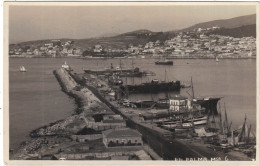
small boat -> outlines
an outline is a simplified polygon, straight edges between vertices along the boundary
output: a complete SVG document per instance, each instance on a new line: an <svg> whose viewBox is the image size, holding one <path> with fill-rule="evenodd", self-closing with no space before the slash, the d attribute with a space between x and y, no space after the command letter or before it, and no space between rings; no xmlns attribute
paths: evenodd
<svg viewBox="0 0 260 166"><path fill-rule="evenodd" d="M115 69L118 71L122 70L121 69L120 65L119 67L118 65Z"/></svg>
<svg viewBox="0 0 260 166"><path fill-rule="evenodd" d="M181 88L190 88L191 86L192 85L182 82L181 84Z"/></svg>
<svg viewBox="0 0 260 166"><path fill-rule="evenodd" d="M123 82L118 76L114 75L110 77L109 78L108 80L109 84L116 85L122 85L123 83Z"/></svg>
<svg viewBox="0 0 260 166"><path fill-rule="evenodd" d="M27 71L24 66L20 66L20 72L26 72Z"/></svg>
<svg viewBox="0 0 260 166"><path fill-rule="evenodd" d="M156 61L155 64L158 65L173 65L173 61L167 60L163 60L165 61Z"/></svg>
<svg viewBox="0 0 260 166"><path fill-rule="evenodd" d="M192 119L188 119L187 122L192 123L193 123L194 126L201 125L203 125L207 123L207 116L202 116L204 117L200 117Z"/></svg>
<svg viewBox="0 0 260 166"><path fill-rule="evenodd" d="M208 122L207 121L206 119L202 120L204 119L200 120L198 120L193 122L195 126L200 125L204 125Z"/></svg>
<svg viewBox="0 0 260 166"><path fill-rule="evenodd" d="M62 66L62 68L63 68L68 71L73 71L70 66L66 63L66 60L65 62Z"/></svg>
<svg viewBox="0 0 260 166"><path fill-rule="evenodd" d="M190 130L192 127L184 127L178 126L180 127L176 127L174 128L175 132L182 132Z"/></svg>
<svg viewBox="0 0 260 166"><path fill-rule="evenodd" d="M150 71L144 71L143 74L145 76L155 76L156 74L154 72Z"/></svg>
<svg viewBox="0 0 260 166"><path fill-rule="evenodd" d="M125 99L124 99L122 103L123 106L129 107L131 103L130 102L129 100Z"/></svg>

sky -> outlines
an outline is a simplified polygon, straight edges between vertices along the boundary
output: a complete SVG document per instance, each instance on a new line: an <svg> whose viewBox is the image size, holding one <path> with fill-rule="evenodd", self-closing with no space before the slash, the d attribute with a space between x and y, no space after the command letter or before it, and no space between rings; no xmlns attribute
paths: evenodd
<svg viewBox="0 0 260 166"><path fill-rule="evenodd" d="M62 38L79 39L98 37L105 35L119 34L141 29L147 29L155 32L175 30L189 27L195 24L203 22L221 19L226 19L246 15L255 14L256 12L255 6L235 5L215 5L201 6L197 5L183 6L115 6L20 6L9 6L9 39L10 43L35 40L48 39L58 39Z"/></svg>

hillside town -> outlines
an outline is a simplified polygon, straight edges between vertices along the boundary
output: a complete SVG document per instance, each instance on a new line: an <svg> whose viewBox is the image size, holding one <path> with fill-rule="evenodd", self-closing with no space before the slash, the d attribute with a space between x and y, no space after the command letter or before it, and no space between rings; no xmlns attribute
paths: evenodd
<svg viewBox="0 0 260 166"><path fill-rule="evenodd" d="M19 46L9 50L9 55L12 57L49 57L66 56L70 57L71 56L73 57L82 55L82 49L78 47L74 47L73 45L73 41L69 40L65 41L66 42L61 42L61 40L51 40L42 44L28 45L27 45L23 47L19 47Z"/></svg>
<svg viewBox="0 0 260 166"><path fill-rule="evenodd" d="M51 40L47 42L40 45L31 45L20 48L16 46L12 48L10 48L9 53L10 57L78 57L82 56L90 58L101 57L133 57L140 56L144 57L144 55L156 57L165 56L171 58L215 58L216 56L219 58L252 58L256 56L256 38L252 37L235 38L235 37L217 35L210 33L220 27L213 27L204 29L202 28L195 29L191 31L177 33L175 37L164 41L157 40L155 41L150 41L141 46L141 44L137 45L130 44L125 47L120 49L116 48L106 47L99 43L94 45L90 48L86 50L82 48L75 46L73 41L69 40L61 42L60 40ZM152 35L148 33L147 35Z"/></svg>

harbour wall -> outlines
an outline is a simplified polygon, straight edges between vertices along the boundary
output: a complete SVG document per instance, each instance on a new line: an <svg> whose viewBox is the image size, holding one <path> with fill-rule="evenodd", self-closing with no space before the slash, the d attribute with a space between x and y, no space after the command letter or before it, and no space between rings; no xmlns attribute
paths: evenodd
<svg viewBox="0 0 260 166"><path fill-rule="evenodd" d="M55 76L61 87L63 92L67 94L69 96L75 99L75 104L76 102L77 107L75 110L75 114L79 114L84 111L84 106L86 106L89 104L86 97L80 92L80 88L81 88L79 84L73 79L69 73L69 72L62 68L61 68L57 70L52 71Z"/></svg>
<svg viewBox="0 0 260 166"><path fill-rule="evenodd" d="M75 99L75 104L76 102L77 107L75 111L76 113L80 113L81 112L81 108L83 105L83 99L71 92L75 87L76 89L77 83L67 74L66 73L65 69L60 68L62 69L54 70L53 73L60 85L63 92L65 93L69 96Z"/></svg>

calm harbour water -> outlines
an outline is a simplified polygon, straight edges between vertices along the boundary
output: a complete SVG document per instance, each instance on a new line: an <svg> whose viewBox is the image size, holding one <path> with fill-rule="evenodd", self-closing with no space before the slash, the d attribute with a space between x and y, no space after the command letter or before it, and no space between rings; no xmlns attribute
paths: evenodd
<svg viewBox="0 0 260 166"><path fill-rule="evenodd" d="M65 61L73 68L75 72L83 72L83 69L90 69L94 70L103 69L110 66L111 62L115 66L119 65L119 59L88 59L64 58L10 58L9 61L10 105L10 148L17 148L22 141L26 140L30 131L34 129L54 121L62 119L70 115L75 108L74 100L63 93L57 81L52 72L60 67ZM174 66L154 65L155 59L134 59L133 63L135 67L139 67L142 71L147 70L155 72L157 76L138 78L129 78L125 81L132 84L151 81L153 79L165 80L169 81L174 80L179 80L186 83L190 83L191 76L192 78L196 97L217 96L222 96L221 104L225 103L229 119L233 122L233 127L236 128L242 124L246 113L248 122L252 124L254 131L256 127L256 60L251 59L237 60L222 60L218 63L211 59L182 59L174 60ZM165 94L162 93L158 94L134 95L129 98L133 100L144 99L151 99L164 98ZM132 65L132 59L121 59L122 68L130 68ZM28 71L24 73L19 72L19 66L24 65ZM187 89L182 89L180 94L184 96L188 96Z"/></svg>

